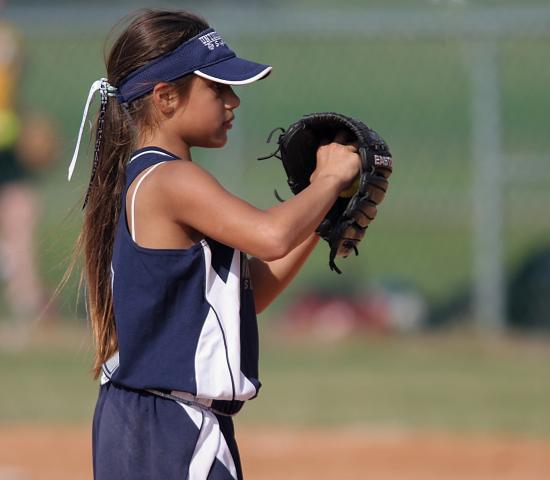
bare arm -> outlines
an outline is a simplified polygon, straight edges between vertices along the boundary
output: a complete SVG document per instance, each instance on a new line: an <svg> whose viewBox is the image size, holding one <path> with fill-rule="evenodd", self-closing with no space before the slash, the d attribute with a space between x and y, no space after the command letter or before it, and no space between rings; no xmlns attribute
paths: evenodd
<svg viewBox="0 0 550 480"><path fill-rule="evenodd" d="M317 168L318 172L311 185L295 196L266 210L258 209L227 191L206 171L189 161L179 161L167 162L158 169L154 179L163 195L156 196L156 201L163 204L158 208L176 223L188 225L207 236L265 261L283 258L298 246L313 232L333 204L340 192L352 181L359 171L360 161L353 147L333 143L319 148Z"/></svg>
<svg viewBox="0 0 550 480"><path fill-rule="evenodd" d="M299 245L288 254L282 258L272 261L266 261L256 258L251 258L249 262L251 278L253 287L255 304L257 313L261 313L288 285L292 281L303 265L319 241L319 237L313 232Z"/></svg>

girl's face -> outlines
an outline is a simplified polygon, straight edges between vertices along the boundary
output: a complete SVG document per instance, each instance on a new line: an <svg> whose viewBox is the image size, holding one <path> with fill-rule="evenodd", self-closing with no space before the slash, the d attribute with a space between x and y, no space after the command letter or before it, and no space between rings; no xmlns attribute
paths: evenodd
<svg viewBox="0 0 550 480"><path fill-rule="evenodd" d="M232 127L231 123L235 116L233 111L239 106L240 100L230 85L218 83L195 75L192 81L186 96L182 101L174 116L180 138L190 147L195 146L215 148L224 146L227 141L227 132Z"/></svg>

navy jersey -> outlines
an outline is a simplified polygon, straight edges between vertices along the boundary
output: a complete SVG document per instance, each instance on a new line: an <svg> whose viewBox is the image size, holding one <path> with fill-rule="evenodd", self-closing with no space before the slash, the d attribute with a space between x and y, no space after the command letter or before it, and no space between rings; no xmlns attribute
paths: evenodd
<svg viewBox="0 0 550 480"><path fill-rule="evenodd" d="M111 381L129 388L187 392L201 398L244 401L256 397L260 384L258 377L258 331L247 258L244 253L206 237L188 249L156 249L142 247L134 241L126 214L126 194L130 185L142 171L162 162L178 160L174 155L155 146L136 151L126 166L126 180L112 258L112 280L113 302L119 349L118 367L110 376ZM144 229L148 226L137 222L137 229ZM146 197L137 195L137 201L147 201Z"/></svg>

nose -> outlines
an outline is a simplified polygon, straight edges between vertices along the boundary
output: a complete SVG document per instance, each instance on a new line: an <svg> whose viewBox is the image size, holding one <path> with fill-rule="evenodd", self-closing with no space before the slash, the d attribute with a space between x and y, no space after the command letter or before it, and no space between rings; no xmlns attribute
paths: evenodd
<svg viewBox="0 0 550 480"><path fill-rule="evenodd" d="M231 110L235 109L236 108L240 105L240 100L239 96L235 93L232 87L228 85L228 89L225 91L227 92L225 100L226 107Z"/></svg>

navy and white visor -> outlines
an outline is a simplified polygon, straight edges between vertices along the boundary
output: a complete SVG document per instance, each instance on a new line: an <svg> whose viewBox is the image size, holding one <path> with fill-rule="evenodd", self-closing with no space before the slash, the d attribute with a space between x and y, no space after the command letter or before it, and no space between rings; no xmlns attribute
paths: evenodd
<svg viewBox="0 0 550 480"><path fill-rule="evenodd" d="M184 76L192 73L216 82L233 85L240 85L247 84L266 77L273 67L237 57L234 51L230 49L221 37L213 28L209 28L182 44L172 51L156 59L135 71L127 77L118 85L117 98L120 103L128 103L152 91L156 83L173 81Z"/></svg>

